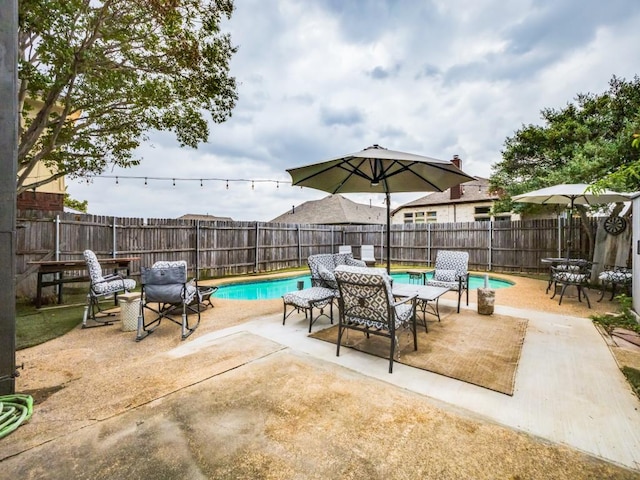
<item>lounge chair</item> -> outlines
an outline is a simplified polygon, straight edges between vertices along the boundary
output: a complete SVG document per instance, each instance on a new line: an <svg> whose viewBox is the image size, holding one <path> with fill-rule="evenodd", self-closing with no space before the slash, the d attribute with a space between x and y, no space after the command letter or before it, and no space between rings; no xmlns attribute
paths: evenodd
<svg viewBox="0 0 640 480"><path fill-rule="evenodd" d="M374 266L376 262L374 251L374 245L361 245L361 260L364 261L367 266Z"/></svg>
<svg viewBox="0 0 640 480"><path fill-rule="evenodd" d="M439 250L436 255L435 268L432 278L425 283L429 286L444 287L458 292L457 312L460 313L460 304L463 291L466 291L466 304L469 305L469 298L468 283L469 279L468 264L469 256L468 252L459 251Z"/></svg>
<svg viewBox="0 0 640 480"><path fill-rule="evenodd" d="M390 339L389 362L389 373L393 372L393 363L398 343L398 333L402 330L409 328L413 337L414 350L417 350L416 313L416 295L409 296L397 302L392 294L391 279L384 269L341 265L335 268L335 274L339 289L339 317L337 346L336 355L339 356L342 338L345 331L352 330L364 333L368 339L372 335L382 336Z"/></svg>
<svg viewBox="0 0 640 480"><path fill-rule="evenodd" d="M339 254L350 254L352 253L352 249L351 245L340 245L339 248Z"/></svg>
<svg viewBox="0 0 640 480"><path fill-rule="evenodd" d="M113 320L107 319L116 315L116 312L106 312L101 310L99 302L100 298L113 295L115 304L117 305L117 294L121 292L128 292L132 290L136 287L136 282L132 279L127 279L117 274L111 274L103 275L102 268L94 252L90 250L85 250L83 255L87 265L87 269L89 273L90 283L89 291L87 295L87 303L84 310L82 324L82 328L88 328L100 326L113 325ZM90 325L86 324L89 318L96 324Z"/></svg>
<svg viewBox="0 0 640 480"><path fill-rule="evenodd" d="M140 341L155 331L164 318L181 326L181 339L185 339L195 331L200 322L201 291L198 287L197 280L187 281L187 265L185 261L178 261L174 262L157 262L150 268L141 268L142 297L139 314L136 341ZM197 314L197 321L190 324L188 317L189 313ZM152 312L154 318L148 320L144 319L145 310ZM172 317L178 315L182 318L179 322Z"/></svg>

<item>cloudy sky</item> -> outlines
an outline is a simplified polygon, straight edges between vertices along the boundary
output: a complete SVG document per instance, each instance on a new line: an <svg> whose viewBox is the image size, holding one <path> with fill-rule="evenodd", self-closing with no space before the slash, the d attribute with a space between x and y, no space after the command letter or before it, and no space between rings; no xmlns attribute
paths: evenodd
<svg viewBox="0 0 640 480"><path fill-rule="evenodd" d="M489 178L492 165L500 160L505 139L525 124L541 124L540 111L545 108L561 108L581 93L603 93L613 75L631 80L640 70L638 47L640 43L640 1L634 0L270 0L237 0L234 15L223 26L239 49L230 66L238 84L239 101L231 119L222 125L212 124L209 142L196 150L180 148L171 133L152 133L149 143L140 148L141 166L104 173L110 175L149 177L146 187L143 179L97 178L90 183L68 181L68 192L76 199L89 201L89 214L150 218L174 218L189 213L230 217L235 220L267 221L306 201L324 198L325 192L292 186L286 169L358 151L372 144L447 160L459 154L465 173ZM357 202L383 206L382 195L346 195ZM424 194L391 195L394 208Z"/></svg>

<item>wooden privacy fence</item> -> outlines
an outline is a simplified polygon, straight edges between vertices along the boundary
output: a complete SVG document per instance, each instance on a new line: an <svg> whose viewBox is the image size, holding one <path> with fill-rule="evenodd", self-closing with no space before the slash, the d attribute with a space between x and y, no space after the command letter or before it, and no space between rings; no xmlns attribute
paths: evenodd
<svg viewBox="0 0 640 480"><path fill-rule="evenodd" d="M35 297L37 267L29 262L52 260L81 260L84 249L92 249L98 257L140 257L132 266L132 275L139 276L140 266L149 266L159 260L186 260L192 273L204 278L273 271L306 265L308 255L337 252L339 245L350 244L357 258L360 253L360 245L374 244L375 256L381 264L386 257L384 226L271 224L258 222L206 221L191 220L123 218L63 213L53 216L37 212L18 212L16 253L17 291L19 296ZM412 266L432 265L438 249L459 249L470 253L470 269L480 271L539 273L548 269L540 263L540 258L561 256L566 228L556 219L541 220L397 225L391 226L391 263ZM582 230L577 224L574 228L574 245L579 246L584 256L589 252ZM595 229L595 222L589 227Z"/></svg>

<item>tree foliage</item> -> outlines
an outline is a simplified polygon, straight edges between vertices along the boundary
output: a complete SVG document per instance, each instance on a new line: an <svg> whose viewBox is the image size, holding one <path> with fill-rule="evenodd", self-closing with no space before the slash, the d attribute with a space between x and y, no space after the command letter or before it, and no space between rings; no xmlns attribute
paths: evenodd
<svg viewBox="0 0 640 480"><path fill-rule="evenodd" d="M634 135L640 132L640 78L636 75L631 82L614 76L610 81L608 90L600 94L578 94L574 102L559 110L545 108L541 113L544 126L526 125L506 139L501 161L494 165L490 181L493 189L504 193L503 199L496 207L496 211L507 211L519 208L533 208L525 205L512 204L509 198L518 194L562 183L595 183L597 188L608 188L622 192L640 190L640 157L637 150L632 147Z"/></svg>
<svg viewBox="0 0 640 480"><path fill-rule="evenodd" d="M150 130L172 131L181 145L195 148L209 137L206 111L217 124L228 119L237 99L235 79L229 75L229 62L235 50L229 36L219 30L223 16L230 19L233 9L233 0L19 0L19 106L22 116L18 153L18 193L50 182L61 176L76 177L98 174L112 166L128 167L140 163L133 153ZM52 176L27 183L27 177L40 160L54 172Z"/></svg>

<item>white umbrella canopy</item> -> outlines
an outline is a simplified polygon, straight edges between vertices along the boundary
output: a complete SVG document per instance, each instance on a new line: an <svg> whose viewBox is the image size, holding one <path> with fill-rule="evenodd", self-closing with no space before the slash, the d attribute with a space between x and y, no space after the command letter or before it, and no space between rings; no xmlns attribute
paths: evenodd
<svg viewBox="0 0 640 480"><path fill-rule="evenodd" d="M592 186L588 184L561 184L529 192L512 197L513 201L520 202L542 204L551 204L566 205L573 209L573 205L595 205L630 201L629 195L608 190L601 191L600 193L593 193L587 190Z"/></svg>
<svg viewBox="0 0 640 480"><path fill-rule="evenodd" d="M450 161L446 161L409 153L389 150L376 144L361 151L327 160L322 162L286 170L292 176L292 184L296 186L305 186L332 193L359 193L368 192L385 194L387 206L387 270L390 271L390 192L440 192L462 183L474 180L472 176L466 174Z"/></svg>
<svg viewBox="0 0 640 480"><path fill-rule="evenodd" d="M564 205L569 207L570 213L568 224L567 259L570 255L572 240L572 218L574 205L599 205L613 203L625 202L631 200L629 194L621 193L609 190L605 190L595 193L589 191L591 185L587 184L561 184L529 192L511 197L514 202L532 203L546 205Z"/></svg>

